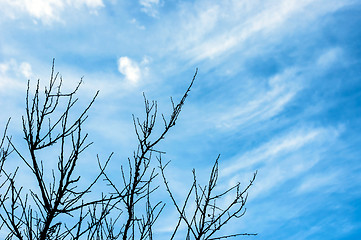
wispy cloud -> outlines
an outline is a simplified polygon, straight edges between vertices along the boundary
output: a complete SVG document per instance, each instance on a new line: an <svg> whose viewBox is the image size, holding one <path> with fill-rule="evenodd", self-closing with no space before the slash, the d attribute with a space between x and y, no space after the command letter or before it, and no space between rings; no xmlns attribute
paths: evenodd
<svg viewBox="0 0 361 240"><path fill-rule="evenodd" d="M139 0L139 4L142 6L141 10L150 16L155 17L158 15L158 8L159 8L161 4L161 0Z"/></svg>
<svg viewBox="0 0 361 240"><path fill-rule="evenodd" d="M343 7L353 3L353 1L299 1L282 1L244 1L240 2L236 1L199 1L191 8L187 4L178 12L177 16L172 19L170 24L177 25L177 28L170 32L165 32L167 39L172 38L174 43L171 48L193 62L199 62L205 60L218 61L218 58L224 57L237 51L241 51L243 56L250 54L250 50L258 53L264 50L262 46L278 39L282 39L283 34L301 29L309 23L323 16Z"/></svg>
<svg viewBox="0 0 361 240"><path fill-rule="evenodd" d="M26 86L26 82L24 81L19 80L21 79L28 79L32 77L33 76L32 69L31 65L27 62L23 62L19 63L14 59L9 59L11 60L5 61L0 63L0 92L4 91L5 92L22 90Z"/></svg>
<svg viewBox="0 0 361 240"><path fill-rule="evenodd" d="M250 123L255 124L256 122L271 118L281 112L285 106L289 103L299 90L301 90L302 86L297 78L298 70L291 68L283 71L283 72L272 77L268 81L268 85L265 89L256 85L255 88L259 88L251 100L241 104L237 104L239 107L232 107L229 112L224 112L220 118L216 118L218 122L217 126L221 128L230 128L232 129L237 128L241 125L249 124Z"/></svg>
<svg viewBox="0 0 361 240"><path fill-rule="evenodd" d="M325 128L306 128L302 127L288 132L287 134L276 137L256 148L224 163L222 173L223 176L231 176L230 185L238 181L244 182L244 176L240 179L241 174L235 174L238 172L245 172L259 169L259 174L256 185L252 190L252 195L256 196L261 193L267 193L273 188L283 183L287 180L298 176L311 168L317 163L324 152L328 149L330 145L336 141L341 129Z"/></svg>
<svg viewBox="0 0 361 240"><path fill-rule="evenodd" d="M325 189L327 191L325 192L333 191L340 185L334 183L338 183L337 179L341 177L339 173L332 172L334 173L320 173L309 176L304 180L296 191L299 194L304 194L310 192L318 191L320 193L321 189Z"/></svg>
<svg viewBox="0 0 361 240"><path fill-rule="evenodd" d="M329 49L328 49L320 55L316 62L319 67L323 69L328 69L326 68L332 67L332 65L336 63L339 64L341 63L340 59L344 58L342 48L338 47L334 47Z"/></svg>
<svg viewBox="0 0 361 240"><path fill-rule="evenodd" d="M136 18L133 18L130 22L135 25L138 29L145 30L146 28L144 25L140 24Z"/></svg>
<svg viewBox="0 0 361 240"><path fill-rule="evenodd" d="M25 0L17 0L11 1L1 0L0 3L1 8L4 15L13 19L20 18L22 14L26 14L35 19L35 20L39 20L46 24L49 24L54 21L62 21L62 15L65 11L70 9L75 8L79 9L83 7L86 7L90 9L96 9L104 6L103 1L101 0L75 0L71 1L65 0L31 0L33 1Z"/></svg>
<svg viewBox="0 0 361 240"><path fill-rule="evenodd" d="M242 169L257 165L259 162L263 163L271 161L281 154L286 154L292 151L294 151L302 147L306 144L314 140L316 136L320 134L319 130L312 130L308 131L300 131L296 132L294 131L284 136L279 137L272 140L257 148L238 157L234 160L226 164L229 166L223 169L222 174L229 175L238 171Z"/></svg>

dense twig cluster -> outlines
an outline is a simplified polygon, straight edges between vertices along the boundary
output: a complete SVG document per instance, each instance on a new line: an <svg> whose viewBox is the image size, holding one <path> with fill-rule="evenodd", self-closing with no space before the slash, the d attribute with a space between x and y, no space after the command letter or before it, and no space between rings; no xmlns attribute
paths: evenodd
<svg viewBox="0 0 361 240"><path fill-rule="evenodd" d="M99 172L87 186L80 182L81 176L75 173L80 156L92 143L87 142L87 134L82 134L82 127L88 112L98 94L98 91L88 105L81 111L74 111L77 100L76 96L81 80L71 93L62 92L62 78L54 72L54 62L49 84L41 94L39 80L32 97L29 81L26 97L26 113L22 120L24 137L27 147L26 153L22 152L7 134L9 119L0 143L0 201L0 235L6 232L5 239L37 239L41 240L52 239L153 239L153 228L166 203L161 202L152 203L151 196L159 186L151 186L160 172L171 200L179 215L179 219L170 238L174 239L180 232L181 223L185 224L187 230L185 234L186 239L218 239L252 234L239 233L228 235L216 235L222 227L232 219L240 217L244 214L244 208L247 198L247 192L256 175L242 191L239 184L219 194L214 194L218 178L218 157L213 167L208 184L203 187L199 184L193 169L193 182L182 206L174 198L165 174L165 169L168 163L163 166L162 159L163 152L155 148L175 124L195 79L197 72L178 104L174 104L172 98L172 111L168 119L162 114L164 126L161 131L155 131L157 116L157 101L149 102L144 95L145 109L145 117L143 121L133 116L135 131L138 141L138 147L126 165L121 164L120 184L107 173L106 168L113 154L102 164L98 156ZM16 184L19 168L27 167L37 184L28 190ZM6 160L11 153L18 157L24 164L12 170L6 169ZM50 157L45 164L40 153L51 148L56 148L58 152L55 160ZM216 202L233 192L234 198L226 207L221 208ZM103 191L94 200L88 195L95 186L104 183ZM191 204L195 205L194 211L189 215L186 207ZM155 155L158 160L159 168L155 167L151 158ZM50 163L57 163L48 170ZM195 202L190 201L192 195Z"/></svg>

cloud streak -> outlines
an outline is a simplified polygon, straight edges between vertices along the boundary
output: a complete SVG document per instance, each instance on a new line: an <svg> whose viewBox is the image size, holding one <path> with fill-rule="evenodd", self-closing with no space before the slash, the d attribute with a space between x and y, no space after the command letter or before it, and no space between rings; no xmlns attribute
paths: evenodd
<svg viewBox="0 0 361 240"><path fill-rule="evenodd" d="M21 17L24 13L35 19L43 22L41 23L49 24L55 21L62 21L62 15L65 11L73 8L78 9L85 7L89 9L97 9L104 6L103 0L75 0L71 1L67 0L17 0L11 1L1 0L0 5L5 16L14 19Z"/></svg>
<svg viewBox="0 0 361 240"><path fill-rule="evenodd" d="M140 9L147 14L152 17L156 17L158 14L158 8L161 4L160 0L139 0L139 4L143 7Z"/></svg>
<svg viewBox="0 0 361 240"><path fill-rule="evenodd" d="M171 38L173 43L170 48L178 54L194 63L204 61L217 62L219 58L224 58L236 52L242 52L243 55L256 54L265 50L263 46L268 44L273 41L280 40L285 34L302 29L313 21L344 7L355 3L352 1L297 1L244 1L240 2L236 1L224 1L220 2L210 1L197 1L193 7L186 4L181 9L174 18L172 18L170 24L179 26L170 32L163 31L167 39Z"/></svg>

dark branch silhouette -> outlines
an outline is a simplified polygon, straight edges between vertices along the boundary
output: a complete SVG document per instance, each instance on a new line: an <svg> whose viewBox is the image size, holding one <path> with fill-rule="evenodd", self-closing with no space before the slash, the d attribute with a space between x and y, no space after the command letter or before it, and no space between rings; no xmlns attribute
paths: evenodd
<svg viewBox="0 0 361 240"><path fill-rule="evenodd" d="M83 80L70 92L63 92L62 87L63 80L59 73L55 73L53 63L49 84L41 92L39 79L33 94L30 88L29 80L26 96L25 114L22 118L23 133L27 151L21 150L7 133L10 119L6 124L0 144L0 231L7 232L6 239L34 240L61 239L115 239L132 240L153 239L155 224L160 217L165 205L162 201L152 203L151 196L160 186L153 186L156 178L160 174L171 201L179 215L179 220L169 238L174 239L178 234L187 239L219 239L256 234L240 233L222 235L221 228L232 220L244 216L248 190L255 180L256 172L248 185L243 188L238 184L220 193L216 191L219 156L215 161L207 185L199 185L195 170L193 170L193 182L182 204L177 202L168 183L165 170L169 163L163 164L162 159L163 153L157 146L175 125L197 75L197 70L183 96L176 105L171 97L172 110L169 116L160 115L164 125L162 131L155 131L158 118L157 101L148 101L144 94L145 114L143 121L133 115L134 127L138 145L132 156L128 158L127 164L120 164L121 171L117 179L107 173L107 165L112 159L113 153L103 162L96 155L99 171L86 186L81 180L81 176L76 174L81 154L93 143L87 141L88 134L83 132L83 125L88 117L88 113L98 94L98 92L80 112L76 107L78 100L76 95ZM29 190L17 183L18 173L25 168L29 170L36 183ZM8 169L6 164L10 155L22 162L16 169ZM99 184L103 184L101 193L95 198L89 193ZM225 206L217 204L230 195L234 199ZM183 223L187 227L185 232L180 230ZM44 153L49 154L45 164ZM55 148L58 156L53 156ZM188 211L191 204L193 211Z"/></svg>

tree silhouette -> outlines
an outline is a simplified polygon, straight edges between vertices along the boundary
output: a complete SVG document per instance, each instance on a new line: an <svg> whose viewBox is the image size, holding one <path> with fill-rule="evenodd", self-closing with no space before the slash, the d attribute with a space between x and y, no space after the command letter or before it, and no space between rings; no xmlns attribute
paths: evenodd
<svg viewBox="0 0 361 240"><path fill-rule="evenodd" d="M62 87L62 77L54 72L54 60L49 83L41 92L39 79L33 94L29 80L26 95L25 115L21 118L26 148L26 152L19 147L7 133L10 120L6 123L0 145L0 222L0 233L5 235L5 239L35 240L58 239L153 239L154 226L166 204L162 202L151 203L151 195L161 186L151 186L157 177L163 178L163 186L168 193L171 201L179 215L179 219L168 239L182 238L199 240L204 239L220 239L245 235L256 235L245 233L221 234L220 229L231 220L244 216L248 191L255 179L256 173L243 189L239 183L223 192L215 192L218 178L218 157L213 166L207 184L203 186L198 183L195 170L193 170L193 183L190 187L182 204L177 202L168 183L166 175L166 167L169 163L164 164L162 160L163 152L156 148L176 122L197 75L197 71L180 101L176 105L171 97L172 110L169 116L160 115L163 122L163 131L154 131L158 119L157 102L147 100L144 94L145 118L141 120L133 115L134 127L138 142L138 146L125 165L120 163L120 179L114 180L107 171L107 165L112 158L113 152L103 163L97 155L99 170L88 185L81 182L81 176L76 171L81 155L92 143L87 141L88 134L82 131L89 110L97 97L98 91L81 112L74 108L79 99L75 97L82 82L81 80L72 92L63 92ZM36 184L29 189L17 184L18 172L23 169L28 169ZM21 164L15 169L6 168L10 154L21 160ZM96 198L90 194L96 185L101 185L103 190ZM57 158L49 157L43 161L45 151L57 151ZM225 197L233 199L224 206L218 205Z"/></svg>

